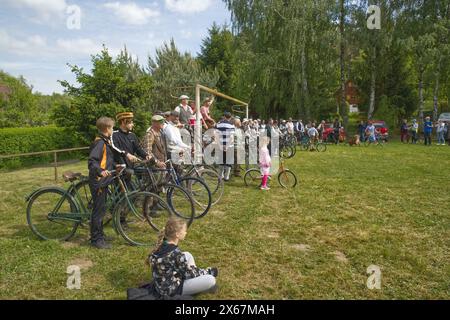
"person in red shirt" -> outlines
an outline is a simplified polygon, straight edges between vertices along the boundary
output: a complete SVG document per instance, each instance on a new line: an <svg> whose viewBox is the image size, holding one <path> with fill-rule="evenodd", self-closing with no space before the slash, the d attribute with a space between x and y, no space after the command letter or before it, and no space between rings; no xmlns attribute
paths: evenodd
<svg viewBox="0 0 450 320"><path fill-rule="evenodd" d="M196 105L195 101L191 101L190 104L190 106L193 112L193 115L190 120L190 125L193 127L195 125L196 115ZM203 118L202 114L200 114L200 119L201 123L205 130L209 129L204 119Z"/></svg>
<svg viewBox="0 0 450 320"><path fill-rule="evenodd" d="M213 99L209 98L207 98L203 103L203 104L200 110L202 117L206 123L208 127L209 128L213 127L216 125L216 121L210 116L210 111L209 109L213 102Z"/></svg>

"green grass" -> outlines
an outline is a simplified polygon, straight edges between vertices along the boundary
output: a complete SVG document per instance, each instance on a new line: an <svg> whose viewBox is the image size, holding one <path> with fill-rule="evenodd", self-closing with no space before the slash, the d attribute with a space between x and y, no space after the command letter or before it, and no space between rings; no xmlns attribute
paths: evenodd
<svg viewBox="0 0 450 320"><path fill-rule="evenodd" d="M193 254L199 266L217 266L220 271L218 282L220 289L216 295L201 295L201 299L450 299L450 148L441 146L403 145L393 143L383 148L369 147L330 146L326 153L300 152L285 164L300 177L300 185L293 191L284 190L273 182L269 192L244 187L242 179L234 178L226 187L224 198L206 217L194 223L181 247ZM144 262L150 249L130 247L118 236L111 251L98 251L87 246L88 230L78 230L76 237L67 243L39 241L31 232L26 223L24 196L38 187L53 184L53 168L35 168L4 173L0 174L0 299L125 299L127 289L149 280L151 272ZM82 290L66 290L66 267L72 264L82 265ZM373 264L380 266L382 274L381 290L369 290L366 286L367 277L366 268ZM86 162L63 168L86 172Z"/></svg>

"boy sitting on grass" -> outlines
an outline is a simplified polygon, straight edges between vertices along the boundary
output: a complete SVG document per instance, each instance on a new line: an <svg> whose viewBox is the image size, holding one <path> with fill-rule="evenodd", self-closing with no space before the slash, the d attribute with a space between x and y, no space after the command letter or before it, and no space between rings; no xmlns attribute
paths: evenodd
<svg viewBox="0 0 450 320"><path fill-rule="evenodd" d="M115 166L115 162L114 158L115 154L111 144L111 138L113 130L114 122L111 118L106 117L102 117L97 120L96 125L99 133L95 140L90 147L90 152L88 161L89 177L89 185L93 201L93 207L91 216L90 235L91 246L100 249L107 249L112 248L110 244L106 243L106 238L103 229L103 221L106 211L107 186L112 183L113 179L110 172Z"/></svg>

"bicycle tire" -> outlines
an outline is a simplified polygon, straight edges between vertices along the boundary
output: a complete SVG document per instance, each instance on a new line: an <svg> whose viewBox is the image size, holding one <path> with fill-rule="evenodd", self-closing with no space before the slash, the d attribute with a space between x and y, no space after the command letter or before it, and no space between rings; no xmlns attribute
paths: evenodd
<svg viewBox="0 0 450 320"><path fill-rule="evenodd" d="M285 159L289 159L293 157L294 155L294 148L293 148L289 146L284 146L280 148L280 157L284 158Z"/></svg>
<svg viewBox="0 0 450 320"><path fill-rule="evenodd" d="M195 213L194 201L190 195L186 190L179 186L171 184L165 185L166 191L166 195L167 203L174 214L180 218L188 220L188 225L189 227L193 220L194 219ZM182 194L180 195L175 191L177 190Z"/></svg>
<svg viewBox="0 0 450 320"><path fill-rule="evenodd" d="M134 191L121 198L116 205L114 211L114 222L118 232L130 245L137 246L152 246L156 244L158 240L159 233L165 226L167 222L174 214L167 203L159 196L153 193L142 191ZM162 213L153 216L149 210L157 202L164 209Z"/></svg>
<svg viewBox="0 0 450 320"><path fill-rule="evenodd" d="M302 143L300 147L301 151L305 151L309 150L310 145L309 143L305 144L307 143Z"/></svg>
<svg viewBox="0 0 450 320"><path fill-rule="evenodd" d="M223 180L218 172L214 170L206 169L207 168L198 170L199 174L199 178L203 180L207 185L209 188L211 192L212 198L212 206L216 205L221 199L223 195L224 191L224 180Z"/></svg>
<svg viewBox="0 0 450 320"><path fill-rule="evenodd" d="M319 152L325 152L327 150L327 146L325 144L321 143L317 143L315 147L315 149Z"/></svg>
<svg viewBox="0 0 450 320"><path fill-rule="evenodd" d="M278 181L281 186L285 188L293 188L297 185L298 181L296 175L291 171L287 169L284 170L278 173Z"/></svg>
<svg viewBox="0 0 450 320"><path fill-rule="evenodd" d="M41 239L46 240L56 240L65 241L70 239L75 234L80 222L60 219L57 218L57 213L55 217L49 217L50 213L46 210L59 210L62 209L71 211L65 213L78 213L78 206L72 197L67 194L65 190L54 187L49 188L44 188L35 192L29 199L27 207L27 222L33 233ZM42 222L42 225L37 226L39 223L38 210L44 210L42 216L42 220L47 220ZM42 196L48 195L53 194L50 199L46 199ZM56 230L57 225L62 226L60 229ZM63 202L56 208L62 198ZM43 223L47 221L51 223L45 224ZM52 232L57 234L52 235Z"/></svg>
<svg viewBox="0 0 450 320"><path fill-rule="evenodd" d="M195 213L194 219L198 219L204 217L209 211L211 207L212 203L212 197L210 189L204 181L198 178L194 177L184 177L179 180L179 185L183 188L188 191L194 201L195 209L196 215Z"/></svg>
<svg viewBox="0 0 450 320"><path fill-rule="evenodd" d="M261 173L259 169L252 169L254 168L247 170L245 174L244 175L244 182L246 186L251 186L256 187L261 185Z"/></svg>

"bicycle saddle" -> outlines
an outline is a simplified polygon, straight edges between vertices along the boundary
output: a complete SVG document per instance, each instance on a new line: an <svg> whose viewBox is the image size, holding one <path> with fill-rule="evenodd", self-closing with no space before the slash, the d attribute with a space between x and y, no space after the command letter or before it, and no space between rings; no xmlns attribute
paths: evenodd
<svg viewBox="0 0 450 320"><path fill-rule="evenodd" d="M63 173L63 178L65 182L71 182L77 180L80 176L81 178L82 174L77 172L78 173L70 172L72 171L68 171Z"/></svg>

